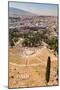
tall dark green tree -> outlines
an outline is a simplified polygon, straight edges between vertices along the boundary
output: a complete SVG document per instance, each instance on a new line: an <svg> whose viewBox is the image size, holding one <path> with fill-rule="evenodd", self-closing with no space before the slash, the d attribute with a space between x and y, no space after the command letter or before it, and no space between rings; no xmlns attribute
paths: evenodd
<svg viewBox="0 0 60 90"><path fill-rule="evenodd" d="M49 55L47 62L46 73L46 84L47 86L50 78L50 74L51 64L51 60Z"/></svg>

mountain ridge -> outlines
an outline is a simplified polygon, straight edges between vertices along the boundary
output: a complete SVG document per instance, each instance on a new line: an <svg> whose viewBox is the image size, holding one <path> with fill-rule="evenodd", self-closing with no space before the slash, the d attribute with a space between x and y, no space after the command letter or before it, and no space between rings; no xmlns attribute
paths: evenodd
<svg viewBox="0 0 60 90"><path fill-rule="evenodd" d="M9 7L9 16L16 16L25 15L32 16L36 16L36 14L29 12L24 10L11 7Z"/></svg>

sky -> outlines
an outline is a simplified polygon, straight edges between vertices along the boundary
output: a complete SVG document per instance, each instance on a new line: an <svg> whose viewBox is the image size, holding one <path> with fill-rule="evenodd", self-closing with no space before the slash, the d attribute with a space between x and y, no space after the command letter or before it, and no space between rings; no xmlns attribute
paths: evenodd
<svg viewBox="0 0 60 90"><path fill-rule="evenodd" d="M58 4L49 4L35 3L31 3L27 2L29 3L25 2L9 2L9 7L12 7L20 9L34 13L38 15L45 15L58 16Z"/></svg>

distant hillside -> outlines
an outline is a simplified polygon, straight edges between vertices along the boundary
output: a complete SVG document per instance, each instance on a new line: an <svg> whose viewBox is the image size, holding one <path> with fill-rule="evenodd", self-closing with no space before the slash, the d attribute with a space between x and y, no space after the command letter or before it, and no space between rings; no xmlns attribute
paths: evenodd
<svg viewBox="0 0 60 90"><path fill-rule="evenodd" d="M15 8L9 7L9 16L15 16L26 15L30 16L34 16L36 15L30 12L19 9Z"/></svg>

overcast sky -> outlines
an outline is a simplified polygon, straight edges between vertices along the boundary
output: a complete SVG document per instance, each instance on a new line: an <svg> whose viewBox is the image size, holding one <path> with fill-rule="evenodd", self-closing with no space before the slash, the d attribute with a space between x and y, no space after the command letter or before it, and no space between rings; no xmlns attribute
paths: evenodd
<svg viewBox="0 0 60 90"><path fill-rule="evenodd" d="M57 16L58 14L58 5L56 4L48 4L34 3L28 3L24 2L26 3L22 2L9 2L9 7L12 7L20 9L34 13L38 15L48 15Z"/></svg>

